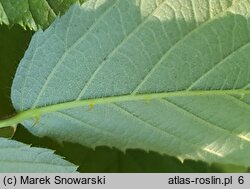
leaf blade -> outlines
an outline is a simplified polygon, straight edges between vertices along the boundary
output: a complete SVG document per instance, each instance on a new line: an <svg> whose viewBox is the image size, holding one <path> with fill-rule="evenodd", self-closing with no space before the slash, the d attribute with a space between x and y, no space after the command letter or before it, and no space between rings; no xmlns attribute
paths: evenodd
<svg viewBox="0 0 250 189"><path fill-rule="evenodd" d="M52 151L45 149L31 147L22 143L11 140L0 138L0 161L1 163L0 172L76 172L76 166L60 158L60 156L55 155Z"/></svg>
<svg viewBox="0 0 250 189"><path fill-rule="evenodd" d="M248 32L248 9L242 9L250 5L248 1L235 2L231 1L221 1L212 5L208 1L204 0L195 3L190 0L182 1L188 9L182 10L179 3L167 0L154 2L143 1L140 5L136 0L121 1L117 0L105 1L96 8L94 0L85 3L81 8L74 6L65 16L58 20L45 32L38 32L33 39L29 49L17 72L12 89L12 99L15 106L18 111L43 107L48 105L65 104L69 101L83 105L90 101L89 107L96 103L95 108L73 106L65 110L59 109L52 113L42 115L38 128L30 128L32 121L23 122L32 132L41 136L49 136L68 141L80 143L92 147L103 145L111 146L124 150L128 148L137 148L165 153L184 159L188 158L210 162L237 163L248 166L250 162L246 159L249 155L248 122L250 121L248 100L249 96L249 88L243 87L248 85L250 79L248 74L249 66L247 52L250 39ZM103 99L112 97L117 99L126 95L131 98L126 101L116 101L103 104L97 104ZM38 49L37 44L45 46L36 55L33 51ZM167 94L159 99L149 98L162 93ZM130 100L144 94L145 98L134 101ZM200 92L206 93L206 95L185 95ZM206 5L207 9L200 6L201 2ZM78 22L80 16L85 23ZM24 65L31 67L24 69ZM241 38L235 33L240 33ZM230 89L233 93L229 94Z"/></svg>

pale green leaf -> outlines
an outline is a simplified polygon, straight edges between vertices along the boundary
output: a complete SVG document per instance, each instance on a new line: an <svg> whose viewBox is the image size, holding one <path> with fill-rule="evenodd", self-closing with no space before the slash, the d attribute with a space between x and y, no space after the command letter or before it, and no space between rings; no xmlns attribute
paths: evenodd
<svg viewBox="0 0 250 189"><path fill-rule="evenodd" d="M77 5L73 6L66 15L54 22L45 32L40 31L35 34L25 55L17 71L12 88L12 101L19 115L2 123L2 126L20 121L36 135L53 137L59 141L69 141L79 143L91 147L103 145L115 147L121 150L132 148L154 151L175 156L182 160L186 158L211 162L233 163L248 166L250 165L250 84L250 54L250 26L249 21L250 1L246 0L237 1L229 0L210 1L206 0L156 0L152 1L144 0L89 0L81 8Z"/></svg>
<svg viewBox="0 0 250 189"><path fill-rule="evenodd" d="M62 13L68 9L70 5L76 2L78 0L0 0L0 24L3 23L8 25L19 24L25 28L27 27L31 29L32 30L36 30L39 28L46 28L55 19L56 15ZM80 0L81 4L85 0Z"/></svg>
<svg viewBox="0 0 250 189"><path fill-rule="evenodd" d="M45 149L39 148L31 147L22 143L11 140L0 138L0 172L41 172L76 172L76 166L64 160L59 156L53 154L53 151Z"/></svg>
<svg viewBox="0 0 250 189"><path fill-rule="evenodd" d="M152 172L156 173L163 172L167 173L168 172L174 172L178 173L183 172L189 173L194 172L213 172L226 172L230 173L235 172L241 173L250 171L250 169L246 167L237 165L219 164L211 164L200 161L187 160L182 162L175 158L167 155L161 155L155 152L146 152L143 150L136 149L128 150L124 153L114 148L103 147L97 147L93 150L89 148L76 143L67 142L63 142L62 145L58 143L54 140L50 138L46 137L41 138L37 136L32 135L28 130L21 125L19 125L14 135L13 139L35 146L46 148L51 148L57 152L57 154L63 156L67 160L79 166L78 171L82 173L98 172L115 173L125 172L126 173L138 172L139 173Z"/></svg>

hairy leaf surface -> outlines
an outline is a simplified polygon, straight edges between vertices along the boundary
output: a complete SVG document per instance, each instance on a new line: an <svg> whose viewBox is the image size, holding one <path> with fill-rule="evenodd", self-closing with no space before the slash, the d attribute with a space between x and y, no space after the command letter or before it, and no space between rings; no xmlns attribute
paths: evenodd
<svg viewBox="0 0 250 189"><path fill-rule="evenodd" d="M39 28L46 28L55 19L56 15L62 13L68 9L70 5L76 2L78 0L0 0L0 24L3 23L8 25L19 24L25 28L27 27L31 29L32 30L36 30ZM84 0L80 0L80 2L84 2Z"/></svg>
<svg viewBox="0 0 250 189"><path fill-rule="evenodd" d="M59 156L53 154L53 151L45 149L31 147L22 143L11 140L0 138L0 172L41 172L76 172L76 166L64 160Z"/></svg>
<svg viewBox="0 0 250 189"><path fill-rule="evenodd" d="M219 1L197 0L90 0L81 7L77 4L72 7L64 16L58 19L45 31L40 31L35 34L25 55L18 68L12 88L12 100L15 107L18 112L28 111L22 117L37 117L21 123L36 135L53 137L60 141L69 141L79 143L91 147L103 145L115 147L122 150L130 148L136 148L174 155L180 159L190 159L246 165L250 166L250 92L249 87L250 55L250 27L249 23L250 1L217 0ZM31 126L37 123L36 127Z"/></svg>

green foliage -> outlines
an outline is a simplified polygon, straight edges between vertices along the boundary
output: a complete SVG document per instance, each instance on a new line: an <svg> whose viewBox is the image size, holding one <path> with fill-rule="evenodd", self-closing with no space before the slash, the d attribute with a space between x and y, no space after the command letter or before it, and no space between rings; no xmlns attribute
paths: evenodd
<svg viewBox="0 0 250 189"><path fill-rule="evenodd" d="M52 149L59 155L63 156L69 161L79 166L78 171L81 172L94 172L114 173L118 172L133 173L162 172L173 172L178 173L183 172L183 173L187 172L191 173L200 172L248 172L247 168L241 166L218 164L212 164L210 165L200 161L196 162L191 160L187 160L183 162L181 162L176 158L165 155L163 156L153 152L145 152L141 150L129 150L125 153L113 148L113 149L105 147L98 147L94 150L78 144L69 142L58 143L52 139L47 137L41 138L33 135L26 129L21 125L17 130L13 139L29 144L32 143L34 146Z"/></svg>
<svg viewBox="0 0 250 189"><path fill-rule="evenodd" d="M48 136L61 141L69 141L92 147L103 145L117 148L123 151L133 148L153 151L178 157L180 160L189 159L238 164L246 166L250 166L249 110L249 59L248 55L250 39L247 12L248 1L225 1L221 4L206 4L206 0L201 4L208 8L203 10L199 3L194 3L190 0L183 1L185 9L181 9L179 2L165 1L144 1L139 5L133 0L111 0L98 5L93 0L85 3L81 9L79 5L73 6L66 14L51 25L45 32L39 31L34 35L27 51L18 68L12 88L12 98L15 109L20 112L31 109L6 123L21 121L33 133L40 136ZM32 126L37 122L37 127Z"/></svg>
<svg viewBox="0 0 250 189"><path fill-rule="evenodd" d="M61 145L49 138L39 138L32 135L20 125L16 131L13 139L38 147L53 149L55 152L76 165L80 165L78 171L83 172L221 172L224 166L217 168L219 166L210 166L202 162L185 161L183 164L174 157L164 156L152 152L148 153L137 150L130 150L125 154L117 150L103 147L99 147L94 150L85 147L78 144L74 144L69 142L65 142ZM2 118L8 115L12 115L14 111L10 101L10 88L15 70L25 51L30 40L32 32L23 30L19 27L15 26L9 29L5 26L1 26L0 29L0 77L0 117ZM9 137L13 135L13 128L7 127L0 129L0 136L4 136ZM247 168L242 168L240 169L236 169L237 172L245 172ZM236 171L234 167L229 166L228 172ZM34 172L34 170L30 170L30 172ZM13 170L14 173L17 170Z"/></svg>
<svg viewBox="0 0 250 189"><path fill-rule="evenodd" d="M68 9L70 5L76 2L78 0L0 0L0 24L3 23L8 25L19 24L23 27L25 28L27 27L32 30L36 30L39 28L44 28L48 27L55 18L57 15L62 14ZM79 0L82 4L85 0Z"/></svg>
<svg viewBox="0 0 250 189"><path fill-rule="evenodd" d="M31 148L28 146L18 142L11 140L0 138L0 172L56 172L75 172L76 166L62 159L58 156L53 154L53 151L45 149L37 148Z"/></svg>
<svg viewBox="0 0 250 189"><path fill-rule="evenodd" d="M223 0L219 2L185 0L181 1L142 1L139 5L136 0L115 0L101 1L90 0L81 7L77 4L70 9L65 16L56 20L46 31L40 31L35 34L18 68L12 88L12 100L18 115L6 120L0 121L0 127L22 123L30 132L41 137L50 137L44 140L34 136L26 137L24 131L18 131L13 138L40 147L55 149L56 153L66 157L69 161L78 165L81 172L212 172L245 172L250 163L249 113L249 68L248 63L249 37L248 12L249 2L245 0L241 1ZM209 162L233 163L241 166L214 164L210 166L202 162L186 161L182 164L175 158L157 153L173 155L182 161L186 159L203 160ZM99 147L95 150L88 149L82 145L93 148L104 145L126 151L126 154L114 149ZM50 139L60 142L63 146L51 141ZM127 150L132 148L142 150ZM0 9L0 19L2 14Z"/></svg>

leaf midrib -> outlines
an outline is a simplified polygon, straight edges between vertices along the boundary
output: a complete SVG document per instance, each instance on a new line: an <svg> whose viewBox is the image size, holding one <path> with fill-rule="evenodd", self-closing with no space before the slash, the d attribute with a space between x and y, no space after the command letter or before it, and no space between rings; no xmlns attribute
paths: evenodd
<svg viewBox="0 0 250 189"><path fill-rule="evenodd" d="M160 99L170 97L179 97L202 96L218 96L233 95L237 95L244 99L244 95L250 94L250 89L234 89L230 90L201 90L185 91L187 90L170 92L153 93L139 94L135 95L131 94L125 95L113 96L101 97L92 99L76 100L71 101L67 102L63 102L46 106L33 108L20 112L15 116L11 118L4 120L0 121L0 128L5 127L12 125L17 124L25 120L33 118L38 118L42 115L47 114L53 112L69 109L80 107L99 105L117 103L121 102L138 101L144 100L145 101L156 99Z"/></svg>

